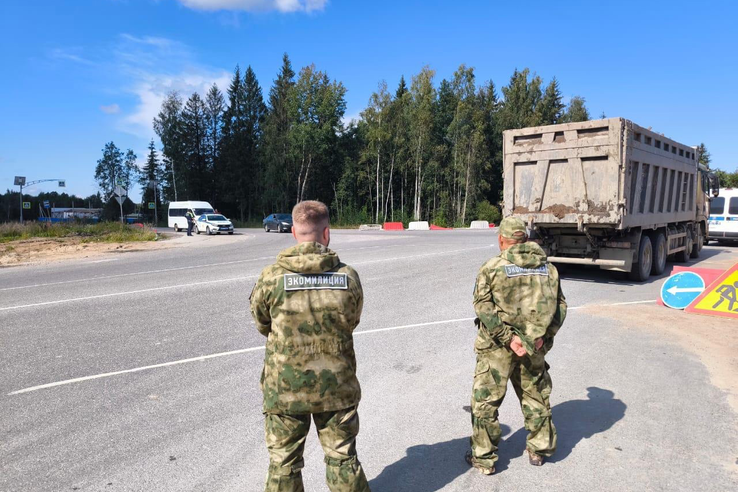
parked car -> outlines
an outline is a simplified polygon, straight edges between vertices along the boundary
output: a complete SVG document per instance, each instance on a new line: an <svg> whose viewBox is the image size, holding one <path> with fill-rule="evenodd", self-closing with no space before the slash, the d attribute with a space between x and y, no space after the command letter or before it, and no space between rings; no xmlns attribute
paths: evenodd
<svg viewBox="0 0 738 492"><path fill-rule="evenodd" d="M291 232L292 228L293 222L291 214L271 214L264 219L263 222L265 232L270 232L271 230L275 230L279 232Z"/></svg>
<svg viewBox="0 0 738 492"><path fill-rule="evenodd" d="M226 233L232 235L235 230L231 221L222 215L218 214L204 214L197 217L195 222L194 231L198 234L204 232L209 235L214 234Z"/></svg>

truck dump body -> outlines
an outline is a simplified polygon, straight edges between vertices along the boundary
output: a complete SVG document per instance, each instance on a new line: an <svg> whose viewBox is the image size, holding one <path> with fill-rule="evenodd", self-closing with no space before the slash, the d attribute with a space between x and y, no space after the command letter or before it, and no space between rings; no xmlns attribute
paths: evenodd
<svg viewBox="0 0 738 492"><path fill-rule="evenodd" d="M695 197L698 165L695 150L621 118L599 120L504 131L504 214L521 217L526 223L547 227L606 228L623 229L694 220L696 203Z"/></svg>

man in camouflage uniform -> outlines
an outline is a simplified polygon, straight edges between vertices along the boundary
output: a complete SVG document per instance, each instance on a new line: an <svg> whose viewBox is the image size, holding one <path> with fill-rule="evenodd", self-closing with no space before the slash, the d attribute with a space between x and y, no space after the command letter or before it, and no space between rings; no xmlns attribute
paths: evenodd
<svg viewBox="0 0 738 492"><path fill-rule="evenodd" d="M326 479L331 492L370 492L367 480L357 457L355 440L359 430L357 407L361 395L356 373L356 363L352 334L359 323L363 305L363 292L358 274L352 267L340 262L335 252L329 249L330 235L328 208L320 202L304 201L294 207L292 232L298 244L281 252L276 263L263 269L251 295L251 312L257 328L267 338L264 368L261 377L267 446L270 458L265 492L302 492L303 451L312 416L325 454Z"/></svg>
<svg viewBox="0 0 738 492"><path fill-rule="evenodd" d="M539 245L528 241L525 225L520 219L510 217L503 220L499 229L500 254L486 262L481 268L476 281L473 301L477 318L478 334L475 343L476 363L471 404L472 410L472 423L471 450L466 457L468 463L487 476L493 474L501 433L498 417L498 410L502 403L510 380L520 402L528 434L526 450L531 464L538 466L555 452L557 438L551 415L549 400L552 385L544 355L552 348L554 337L565 319L567 306L560 286L558 273L555 267L547 262L546 255Z"/></svg>

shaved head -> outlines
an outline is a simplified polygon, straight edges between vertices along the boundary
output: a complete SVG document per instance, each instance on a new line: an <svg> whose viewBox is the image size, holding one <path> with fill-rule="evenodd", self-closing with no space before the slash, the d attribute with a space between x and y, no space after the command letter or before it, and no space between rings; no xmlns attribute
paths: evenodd
<svg viewBox="0 0 738 492"><path fill-rule="evenodd" d="M330 240L329 226L330 227L329 211L327 206L321 202L317 201L303 201L294 206L292 213L293 223L292 233L298 242L315 241L327 246Z"/></svg>
<svg viewBox="0 0 738 492"><path fill-rule="evenodd" d="M498 241L501 252L516 244L522 244L528 242L528 235L523 232L518 231L514 233L513 232L512 237L508 238L503 236L502 234L498 234Z"/></svg>

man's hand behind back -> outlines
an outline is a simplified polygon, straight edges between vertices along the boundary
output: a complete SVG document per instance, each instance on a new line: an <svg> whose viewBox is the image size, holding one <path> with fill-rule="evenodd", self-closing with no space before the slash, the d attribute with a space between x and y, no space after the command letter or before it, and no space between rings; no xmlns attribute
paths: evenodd
<svg viewBox="0 0 738 492"><path fill-rule="evenodd" d="M522 344L522 340L516 335L514 335L510 343L510 349L517 355L521 357L525 356L527 354L525 349Z"/></svg>

